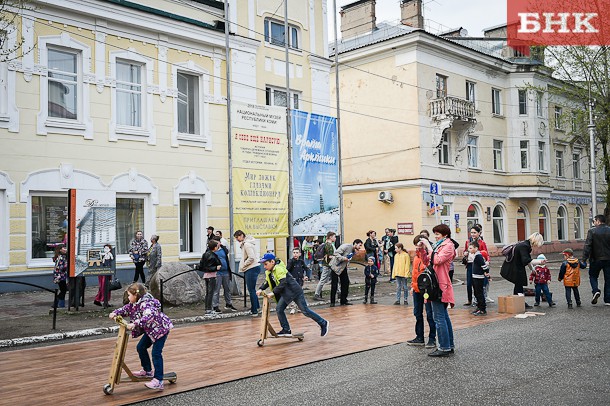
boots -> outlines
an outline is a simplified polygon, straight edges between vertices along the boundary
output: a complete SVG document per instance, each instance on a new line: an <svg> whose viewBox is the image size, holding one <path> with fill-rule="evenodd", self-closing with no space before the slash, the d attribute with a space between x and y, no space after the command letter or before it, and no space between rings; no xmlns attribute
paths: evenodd
<svg viewBox="0 0 610 406"><path fill-rule="evenodd" d="M368 296L365 296L363 302L363 304L367 304L368 300Z"/></svg>
<svg viewBox="0 0 610 406"><path fill-rule="evenodd" d="M370 304L376 304L379 302L375 301L374 296L371 296Z"/></svg>

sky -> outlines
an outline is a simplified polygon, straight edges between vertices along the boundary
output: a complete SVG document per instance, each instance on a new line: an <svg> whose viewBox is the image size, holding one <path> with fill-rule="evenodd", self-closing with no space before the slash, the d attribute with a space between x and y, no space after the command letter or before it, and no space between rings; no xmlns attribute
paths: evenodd
<svg viewBox="0 0 610 406"><path fill-rule="evenodd" d="M482 29L506 23L506 0L424 0L424 19L430 22L430 32L441 31L445 29L462 27L467 30L469 36L482 36ZM376 22L391 21L397 22L400 18L400 0L376 0ZM333 0L328 0L329 32L329 40L333 40ZM341 7L356 0L337 0L337 11L340 11ZM340 24L340 17L337 17L337 23Z"/></svg>

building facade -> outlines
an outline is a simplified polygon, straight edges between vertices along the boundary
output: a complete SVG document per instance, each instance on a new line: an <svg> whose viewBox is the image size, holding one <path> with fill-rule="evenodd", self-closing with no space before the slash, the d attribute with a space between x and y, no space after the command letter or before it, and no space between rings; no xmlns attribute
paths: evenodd
<svg viewBox="0 0 610 406"><path fill-rule="evenodd" d="M372 31L350 35L352 24L363 26L362 18L374 19L374 1L357 1L341 8L343 39L339 45L342 155L346 236L350 238L363 235L369 229L380 231L387 227L397 229L400 238L412 247L413 234L442 222L449 225L456 240L463 244L473 223L480 223L489 248L497 253L505 245L525 238L534 231L542 233L547 243L543 250L556 251L566 246L581 247L590 223L590 185L587 146L571 142L572 135L584 127L570 118L582 108L548 91L555 84L539 53L527 57L507 46L503 26L486 30L484 38L469 38L462 28L435 35L424 30L420 0L402 0L400 11L402 24L375 23ZM435 208L426 194L432 183L440 185L442 204ZM599 183L598 190L605 190L606 185Z"/></svg>
<svg viewBox="0 0 610 406"><path fill-rule="evenodd" d="M34 0L32 9L20 11L10 43L23 36L21 48L0 65L0 272L0 278L36 278L51 283L52 248L64 239L68 188L115 191L117 211L117 266L131 266L127 251L136 230L142 230L146 238L158 233L165 261L196 261L205 249L205 228L210 225L221 230L229 240L228 148L224 2L212 0L131 2L122 0L91 1ZM286 106L284 49L283 42L284 14L272 0L229 0L231 100ZM292 3L288 11L292 107L327 115L329 107L329 69L325 0Z"/></svg>

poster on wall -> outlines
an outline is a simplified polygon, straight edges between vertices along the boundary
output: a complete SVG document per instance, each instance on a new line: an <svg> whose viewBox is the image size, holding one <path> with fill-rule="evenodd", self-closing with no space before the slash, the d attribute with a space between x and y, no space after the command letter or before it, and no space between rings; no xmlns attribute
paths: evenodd
<svg viewBox="0 0 610 406"><path fill-rule="evenodd" d="M73 188L70 192L70 211L69 216L74 217L70 223L74 225L71 234L70 248L74 261L70 276L110 275L114 273L116 268L115 256L116 238L116 193L112 191L74 190Z"/></svg>
<svg viewBox="0 0 610 406"><path fill-rule="evenodd" d="M293 173L293 232L295 236L317 236L324 235L329 231L339 232L340 211L339 213L339 175L338 140L336 118L296 110L292 110L291 120Z"/></svg>
<svg viewBox="0 0 610 406"><path fill-rule="evenodd" d="M235 229L239 229L254 237L288 237L288 154L286 130L286 108L235 102L231 102L232 126L231 132L232 146L233 212Z"/></svg>

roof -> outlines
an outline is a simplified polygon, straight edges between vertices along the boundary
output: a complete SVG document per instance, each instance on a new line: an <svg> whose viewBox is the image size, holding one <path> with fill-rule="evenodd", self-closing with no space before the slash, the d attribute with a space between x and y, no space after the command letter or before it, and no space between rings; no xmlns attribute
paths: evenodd
<svg viewBox="0 0 610 406"><path fill-rule="evenodd" d="M338 52L341 53L364 47L408 34L419 29L400 24L397 25L386 22L382 22L377 25L376 29L369 33L362 35L345 39L341 39L338 43ZM334 55L335 51L333 42L329 46L329 54Z"/></svg>

